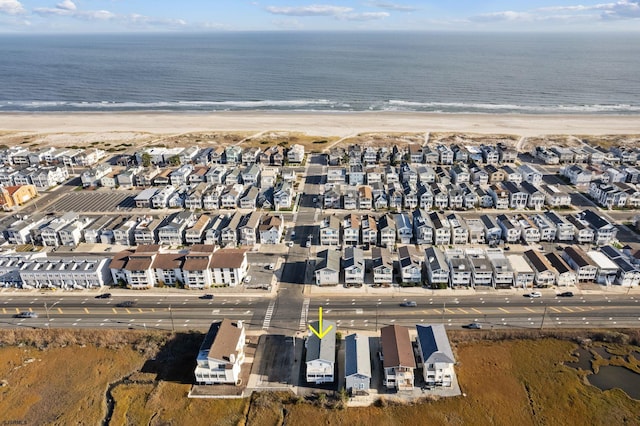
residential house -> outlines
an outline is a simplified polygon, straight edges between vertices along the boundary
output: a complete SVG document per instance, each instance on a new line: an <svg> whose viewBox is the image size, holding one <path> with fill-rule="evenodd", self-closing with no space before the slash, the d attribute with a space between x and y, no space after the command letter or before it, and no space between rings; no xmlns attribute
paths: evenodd
<svg viewBox="0 0 640 426"><path fill-rule="evenodd" d="M372 263L371 263L373 275L373 281L375 285L383 285L387 286L392 284L393 280L393 262L391 259L389 251L385 248L373 247L372 250Z"/></svg>
<svg viewBox="0 0 640 426"><path fill-rule="evenodd" d="M541 233L539 228L535 221L528 217L524 215L519 215L515 218L515 222L519 225L520 229L520 237L524 243L539 242L541 239Z"/></svg>
<svg viewBox="0 0 640 426"><path fill-rule="evenodd" d="M7 187L0 186L0 205L6 212L16 208L37 197L38 193L34 185L20 185L18 186L5 186Z"/></svg>
<svg viewBox="0 0 640 426"><path fill-rule="evenodd" d="M478 218L468 218L464 220L468 233L468 242L471 244L485 244L485 230L484 223ZM495 224L499 233L501 234L501 229ZM452 229L452 238L454 232ZM495 241L499 240L499 238Z"/></svg>
<svg viewBox="0 0 640 426"><path fill-rule="evenodd" d="M346 336L345 341L345 387L347 392L351 395L355 395L359 393L367 393L370 387L372 374L371 369L370 352L369 339L366 335L351 334Z"/></svg>
<svg viewBox="0 0 640 426"><path fill-rule="evenodd" d="M260 176L261 170L259 166L255 163L246 167L240 174L243 184L246 185L258 186L260 181Z"/></svg>
<svg viewBox="0 0 640 426"><path fill-rule="evenodd" d="M432 288L448 288L450 271L444 255L440 249L432 246L427 248L425 251L425 262L427 274L427 281Z"/></svg>
<svg viewBox="0 0 640 426"><path fill-rule="evenodd" d="M333 215L323 221L320 226L320 244L323 245L336 246L341 244L340 232L341 224L340 220L337 216Z"/></svg>
<svg viewBox="0 0 640 426"><path fill-rule="evenodd" d="M480 220L484 227L485 241L490 244L496 244L501 238L502 240L503 232L502 227L498 223L494 217L485 214L480 216Z"/></svg>
<svg viewBox="0 0 640 426"><path fill-rule="evenodd" d="M594 243L597 245L606 245L611 243L616 237L618 230L616 226L611 223L601 215L589 209L588 209L579 214L579 216L594 232Z"/></svg>
<svg viewBox="0 0 640 426"><path fill-rule="evenodd" d="M455 373L454 369L455 359L445 329L444 324L438 324L428 325L416 324L417 334L418 352L423 370L423 377L427 386L446 387L452 387L455 383Z"/></svg>
<svg viewBox="0 0 640 426"><path fill-rule="evenodd" d="M324 320L322 326L328 333L322 338L318 337L315 333L310 333L306 340L306 356L305 360L306 366L306 379L307 383L313 383L317 384L334 382L334 378L336 357L336 323L328 320ZM315 330L320 331L320 321L314 321L309 324Z"/></svg>
<svg viewBox="0 0 640 426"><path fill-rule="evenodd" d="M467 257L472 267L471 272L472 282L474 287L483 286L489 286L493 287L494 278L493 275L493 270L491 262L482 250L473 250L469 249L467 252Z"/></svg>
<svg viewBox="0 0 640 426"><path fill-rule="evenodd" d="M194 373L197 385L230 384L240 384L241 366L245 359L244 347L246 339L245 329L241 320L233 322L229 318L212 324L199 350L196 361L196 367Z"/></svg>
<svg viewBox="0 0 640 426"><path fill-rule="evenodd" d="M595 281L597 274L597 267L582 249L576 246L566 246L562 255L562 257L567 263L577 274L577 278L578 282Z"/></svg>
<svg viewBox="0 0 640 426"><path fill-rule="evenodd" d="M284 221L282 215L265 215L260 221L258 226L259 240L261 244L278 244L282 237L284 225Z"/></svg>
<svg viewBox="0 0 640 426"><path fill-rule="evenodd" d="M535 287L546 287L554 285L555 283L557 272L550 263L548 259L541 253L533 250L528 250L523 253L524 258L533 270L535 275L534 281Z"/></svg>
<svg viewBox="0 0 640 426"><path fill-rule="evenodd" d="M207 228L211 222L211 218L209 215L203 214L197 220L193 225L185 230L184 239L186 244L192 245L195 244L202 244L204 240L205 233Z"/></svg>
<svg viewBox="0 0 640 426"><path fill-rule="evenodd" d="M399 391L408 390L413 390L414 382L414 372L416 365L408 328L394 324L382 328L380 338L382 358L382 364L384 371L384 378L383 382L385 387Z"/></svg>
<svg viewBox="0 0 640 426"><path fill-rule="evenodd" d="M531 219L538 229L539 233L539 239L542 241L552 242L556 240L557 230L556 225L545 215L541 214L537 214L533 216L532 215Z"/></svg>
<svg viewBox="0 0 640 426"><path fill-rule="evenodd" d="M371 244L375 245L377 243L378 239L377 223L375 217L368 215L363 215L360 222L361 236L361 240L363 244Z"/></svg>
<svg viewBox="0 0 640 426"><path fill-rule="evenodd" d="M304 159L305 149L303 145L298 144L294 144L288 149L287 154L287 158L289 163L302 163Z"/></svg>
<svg viewBox="0 0 640 426"><path fill-rule="evenodd" d="M322 251L318 252L315 268L315 282L317 286L332 285L339 285L340 265L340 252L333 249L327 249Z"/></svg>
<svg viewBox="0 0 640 426"><path fill-rule="evenodd" d="M152 207L152 201L154 197L158 191L156 188L147 188L142 191L135 196L134 201L136 207L139 208L147 208L147 209Z"/></svg>
<svg viewBox="0 0 640 426"><path fill-rule="evenodd" d="M592 251L594 250L586 252L586 254L597 268L596 282L599 284L610 285L614 283L619 269L618 265L609 258L606 254L601 251Z"/></svg>
<svg viewBox="0 0 640 426"><path fill-rule="evenodd" d="M115 244L128 246L134 244L134 234L138 221L132 217L126 216L120 216L101 233L101 242L104 244Z"/></svg>
<svg viewBox="0 0 640 426"><path fill-rule="evenodd" d="M399 267L401 282L404 283L411 283L418 284L422 283L422 269L421 265L422 263L413 246L401 246L398 250Z"/></svg>
<svg viewBox="0 0 640 426"><path fill-rule="evenodd" d="M190 210L203 209L203 193L208 187L207 183L202 182L198 184L195 187L188 190L184 199L184 207Z"/></svg>
<svg viewBox="0 0 640 426"><path fill-rule="evenodd" d="M240 208L245 209L255 209L256 207L257 201L260 191L258 187L254 186L250 186L240 198L239 201Z"/></svg>
<svg viewBox="0 0 640 426"><path fill-rule="evenodd" d="M451 238L451 230L450 225L447 219L441 214L437 212L431 212L429 215L429 219L431 223L433 230L433 244L438 245L446 245L450 244Z"/></svg>
<svg viewBox="0 0 640 426"><path fill-rule="evenodd" d="M603 246L600 250L610 259L615 263L618 268L618 271L616 277L615 284L625 287L636 287L640 285L640 269L637 263L631 263L630 259L624 257L620 251L611 246Z"/></svg>
<svg viewBox="0 0 640 426"><path fill-rule="evenodd" d="M572 241L574 238L575 230L574 226L570 223L562 216L551 210L544 213L545 218L549 220L556 228L556 239L559 241Z"/></svg>
<svg viewBox="0 0 640 426"><path fill-rule="evenodd" d="M100 216L90 224L84 228L83 233L84 239L86 243L92 244L101 243L100 235L103 229L107 227L115 218L112 216Z"/></svg>
<svg viewBox="0 0 640 426"><path fill-rule="evenodd" d="M61 216L53 219L45 226L40 229L40 236L42 240L42 245L53 247L57 247L61 245L59 231L71 223L76 222L79 218L79 214L72 212L68 212Z"/></svg>
<svg viewBox="0 0 640 426"><path fill-rule="evenodd" d="M515 274L508 260L501 249L486 249L486 255L491 263L493 275L493 280L492 284L495 289L509 289L514 285Z"/></svg>
<svg viewBox="0 0 640 426"><path fill-rule="evenodd" d="M505 242L510 243L515 243L520 240L522 233L519 223L503 214L496 216L497 223L500 227L502 231L502 235Z"/></svg>
<svg viewBox="0 0 640 426"><path fill-rule="evenodd" d="M495 208L499 210L507 210L510 206L510 194L502 184L493 184L488 188L488 192L492 197ZM507 181L506 184L510 184Z"/></svg>
<svg viewBox="0 0 640 426"><path fill-rule="evenodd" d="M386 247L395 246L396 240L396 234L397 234L395 222L389 214L385 214L379 218L378 225L378 231L380 238L380 245Z"/></svg>
<svg viewBox="0 0 640 426"><path fill-rule="evenodd" d="M81 179L83 187L98 186L102 178L113 171L111 165L107 164L101 164L96 167L89 169L85 171L81 174Z"/></svg>
<svg viewBox="0 0 640 426"><path fill-rule="evenodd" d="M145 216L138 221L135 227L133 234L134 241L136 245L152 245L158 243L158 230L165 222L166 220L150 216Z"/></svg>
<svg viewBox="0 0 640 426"><path fill-rule="evenodd" d="M344 281L346 286L360 286L364 283L365 269L365 262L362 250L356 247L346 247L344 250L344 255L342 261L342 268L344 271Z"/></svg>
<svg viewBox="0 0 640 426"><path fill-rule="evenodd" d="M540 188L545 197L545 203L552 208L555 207L567 206L571 205L571 197L569 193L560 190L557 186L553 185L541 185Z"/></svg>
<svg viewBox="0 0 640 426"><path fill-rule="evenodd" d="M75 247L81 242L84 228L90 224L92 219L86 217L85 218L81 218L66 225L59 230L58 234L60 245L64 246L68 246Z"/></svg>
<svg viewBox="0 0 640 426"><path fill-rule="evenodd" d="M433 240L433 224L430 219L429 214L425 210L421 209L413 210L413 219L414 233L416 240L416 244L432 244Z"/></svg>
<svg viewBox="0 0 640 426"><path fill-rule="evenodd" d="M394 215L395 224L395 228L397 233L397 239L403 244L409 244L413 237L412 225L407 213L399 213Z"/></svg>
<svg viewBox="0 0 640 426"><path fill-rule="evenodd" d="M467 244L469 240L469 231L466 224L465 220L457 213L452 213L448 215L447 214L446 219L450 227L451 243L455 245L460 244Z"/></svg>
<svg viewBox="0 0 640 426"><path fill-rule="evenodd" d="M528 182L534 185L538 185L542 183L543 173L533 166L529 164L523 164L519 166L519 170L522 175L524 181Z"/></svg>
<svg viewBox="0 0 640 426"><path fill-rule="evenodd" d="M293 205L294 194L292 186L287 182L281 182L274 188L274 206L276 211L283 209L291 209Z"/></svg>
<svg viewBox="0 0 640 426"><path fill-rule="evenodd" d="M258 236L257 231L262 213L254 210L250 213L243 216L238 226L239 242L240 245L254 246L258 241Z"/></svg>
<svg viewBox="0 0 640 426"><path fill-rule="evenodd" d="M523 255L509 255L507 258L510 264L514 274L514 287L519 288L524 288L524 289L533 287L535 279L535 273L533 269L526 260Z"/></svg>
<svg viewBox="0 0 640 426"><path fill-rule="evenodd" d="M242 283L247 274L248 267L246 251L242 249L224 248L214 252L211 258L210 267L212 273L213 285L221 285L235 287Z"/></svg>
<svg viewBox="0 0 640 426"><path fill-rule="evenodd" d="M574 232L574 237L577 242L581 244L592 243L595 237L595 232L587 223L587 222L579 218L574 215L569 214L564 216L567 222L568 222L573 226Z"/></svg>
<svg viewBox="0 0 640 426"><path fill-rule="evenodd" d="M168 201L171 195L175 193L176 189L170 185L168 185L163 188L155 193L151 199L151 204L152 208L156 209L160 209L168 207Z"/></svg>

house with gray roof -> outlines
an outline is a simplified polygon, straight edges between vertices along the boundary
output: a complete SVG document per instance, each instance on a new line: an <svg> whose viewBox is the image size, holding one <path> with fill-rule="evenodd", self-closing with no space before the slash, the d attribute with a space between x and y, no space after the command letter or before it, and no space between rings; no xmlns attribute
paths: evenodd
<svg viewBox="0 0 640 426"><path fill-rule="evenodd" d="M323 330L320 330L320 326L319 321L310 322L311 327L320 332L330 329L321 339L315 333L311 333L307 339L306 344L306 356L305 360L306 366L306 382L319 384L324 383L330 383L334 381L334 377L336 356L336 323L325 319L322 324Z"/></svg>
<svg viewBox="0 0 640 426"><path fill-rule="evenodd" d="M367 336L355 334L352 334L345 337L345 386L347 391L352 395L360 393L365 393L369 390L371 381L371 368L369 340Z"/></svg>
<svg viewBox="0 0 640 426"><path fill-rule="evenodd" d="M318 260L316 261L315 274L315 281L317 286L330 285L339 285L340 265L340 252L333 249L327 249L318 253Z"/></svg>
<svg viewBox="0 0 640 426"><path fill-rule="evenodd" d="M416 327L419 358L423 368L423 376L427 386L450 387L455 384L455 370L454 372L455 359L443 324L423 325L419 323Z"/></svg>

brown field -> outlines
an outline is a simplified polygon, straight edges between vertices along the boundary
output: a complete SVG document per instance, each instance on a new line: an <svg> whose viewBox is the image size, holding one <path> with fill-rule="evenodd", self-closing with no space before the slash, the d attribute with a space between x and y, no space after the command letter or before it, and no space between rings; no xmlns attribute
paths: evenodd
<svg viewBox="0 0 640 426"><path fill-rule="evenodd" d="M587 383L585 373L562 364L573 359L572 354L578 347L577 341L586 342L594 348L605 345L613 356L609 361L596 356L593 369L607 364L624 366L640 373L640 364L628 354L638 349L640 330L631 330L623 332L571 331L545 332L457 331L449 333L458 362L458 377L464 396L444 399L427 399L411 404L398 404L381 398L374 406L363 408L346 408L338 396L302 398L286 393L256 393L249 399L187 399L197 350L202 338L202 333L148 333L127 331L1 330L0 335L0 421L25 421L29 424L101 424L107 412L106 394L109 387L114 401L110 425L281 425L396 425L439 424L508 425L636 425L640 423L640 401L634 401L618 390L603 392Z"/></svg>

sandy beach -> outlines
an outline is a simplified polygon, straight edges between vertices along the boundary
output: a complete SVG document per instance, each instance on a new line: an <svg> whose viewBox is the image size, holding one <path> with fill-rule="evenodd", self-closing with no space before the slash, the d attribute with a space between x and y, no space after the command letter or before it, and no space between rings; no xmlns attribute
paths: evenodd
<svg viewBox="0 0 640 426"><path fill-rule="evenodd" d="M0 131L39 133L56 133L146 132L160 134L176 134L190 132L219 131L287 131L318 135L344 137L366 132L456 132L490 134L509 134L523 136L533 136L567 134L573 135L640 134L640 117L632 115L520 115L408 113L394 112L275 112L254 111L246 112L181 113L147 112L115 113L106 112L92 113L0 113Z"/></svg>

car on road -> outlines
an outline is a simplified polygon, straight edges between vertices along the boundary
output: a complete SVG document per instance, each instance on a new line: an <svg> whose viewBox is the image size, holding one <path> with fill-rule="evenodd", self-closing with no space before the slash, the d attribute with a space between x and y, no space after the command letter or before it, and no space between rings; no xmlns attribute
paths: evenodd
<svg viewBox="0 0 640 426"><path fill-rule="evenodd" d="M21 312L14 315L15 318L38 318L38 314L36 312L28 311L23 311L25 312Z"/></svg>
<svg viewBox="0 0 640 426"><path fill-rule="evenodd" d="M107 299L111 298L111 293L101 293L103 294L96 295L95 298L98 299Z"/></svg>
<svg viewBox="0 0 640 426"><path fill-rule="evenodd" d="M400 306L405 307L417 307L417 303L414 301L403 301L400 305Z"/></svg>
<svg viewBox="0 0 640 426"><path fill-rule="evenodd" d="M464 326L462 327L469 329L482 329L482 324L475 322L473 323L471 323Z"/></svg>
<svg viewBox="0 0 640 426"><path fill-rule="evenodd" d="M244 282L247 283L251 282L252 277L251 275L247 275L244 279Z"/></svg>
<svg viewBox="0 0 640 426"><path fill-rule="evenodd" d="M275 270L275 265L276 264L272 263L270 264L269 264L267 268L270 270L273 270L271 271Z"/></svg>
<svg viewBox="0 0 640 426"><path fill-rule="evenodd" d="M293 241L288 241L286 244L287 247L293 247L294 244Z"/></svg>
<svg viewBox="0 0 640 426"><path fill-rule="evenodd" d="M305 244L306 249L307 248L310 248L311 246L311 240L307 240Z"/></svg>
<svg viewBox="0 0 640 426"><path fill-rule="evenodd" d="M134 301L124 301L117 304L115 305L118 307L125 307L125 308L134 306L137 303Z"/></svg>
<svg viewBox="0 0 640 426"><path fill-rule="evenodd" d="M560 293L556 296L561 297L573 297L574 295L574 293L570 291L568 291Z"/></svg>
<svg viewBox="0 0 640 426"><path fill-rule="evenodd" d="M535 291L524 295L526 296L524 297L535 298L539 298L543 295L539 292Z"/></svg>
<svg viewBox="0 0 640 426"><path fill-rule="evenodd" d="M215 297L214 296L213 294L204 294L199 297L199 299L207 300L211 300Z"/></svg>

